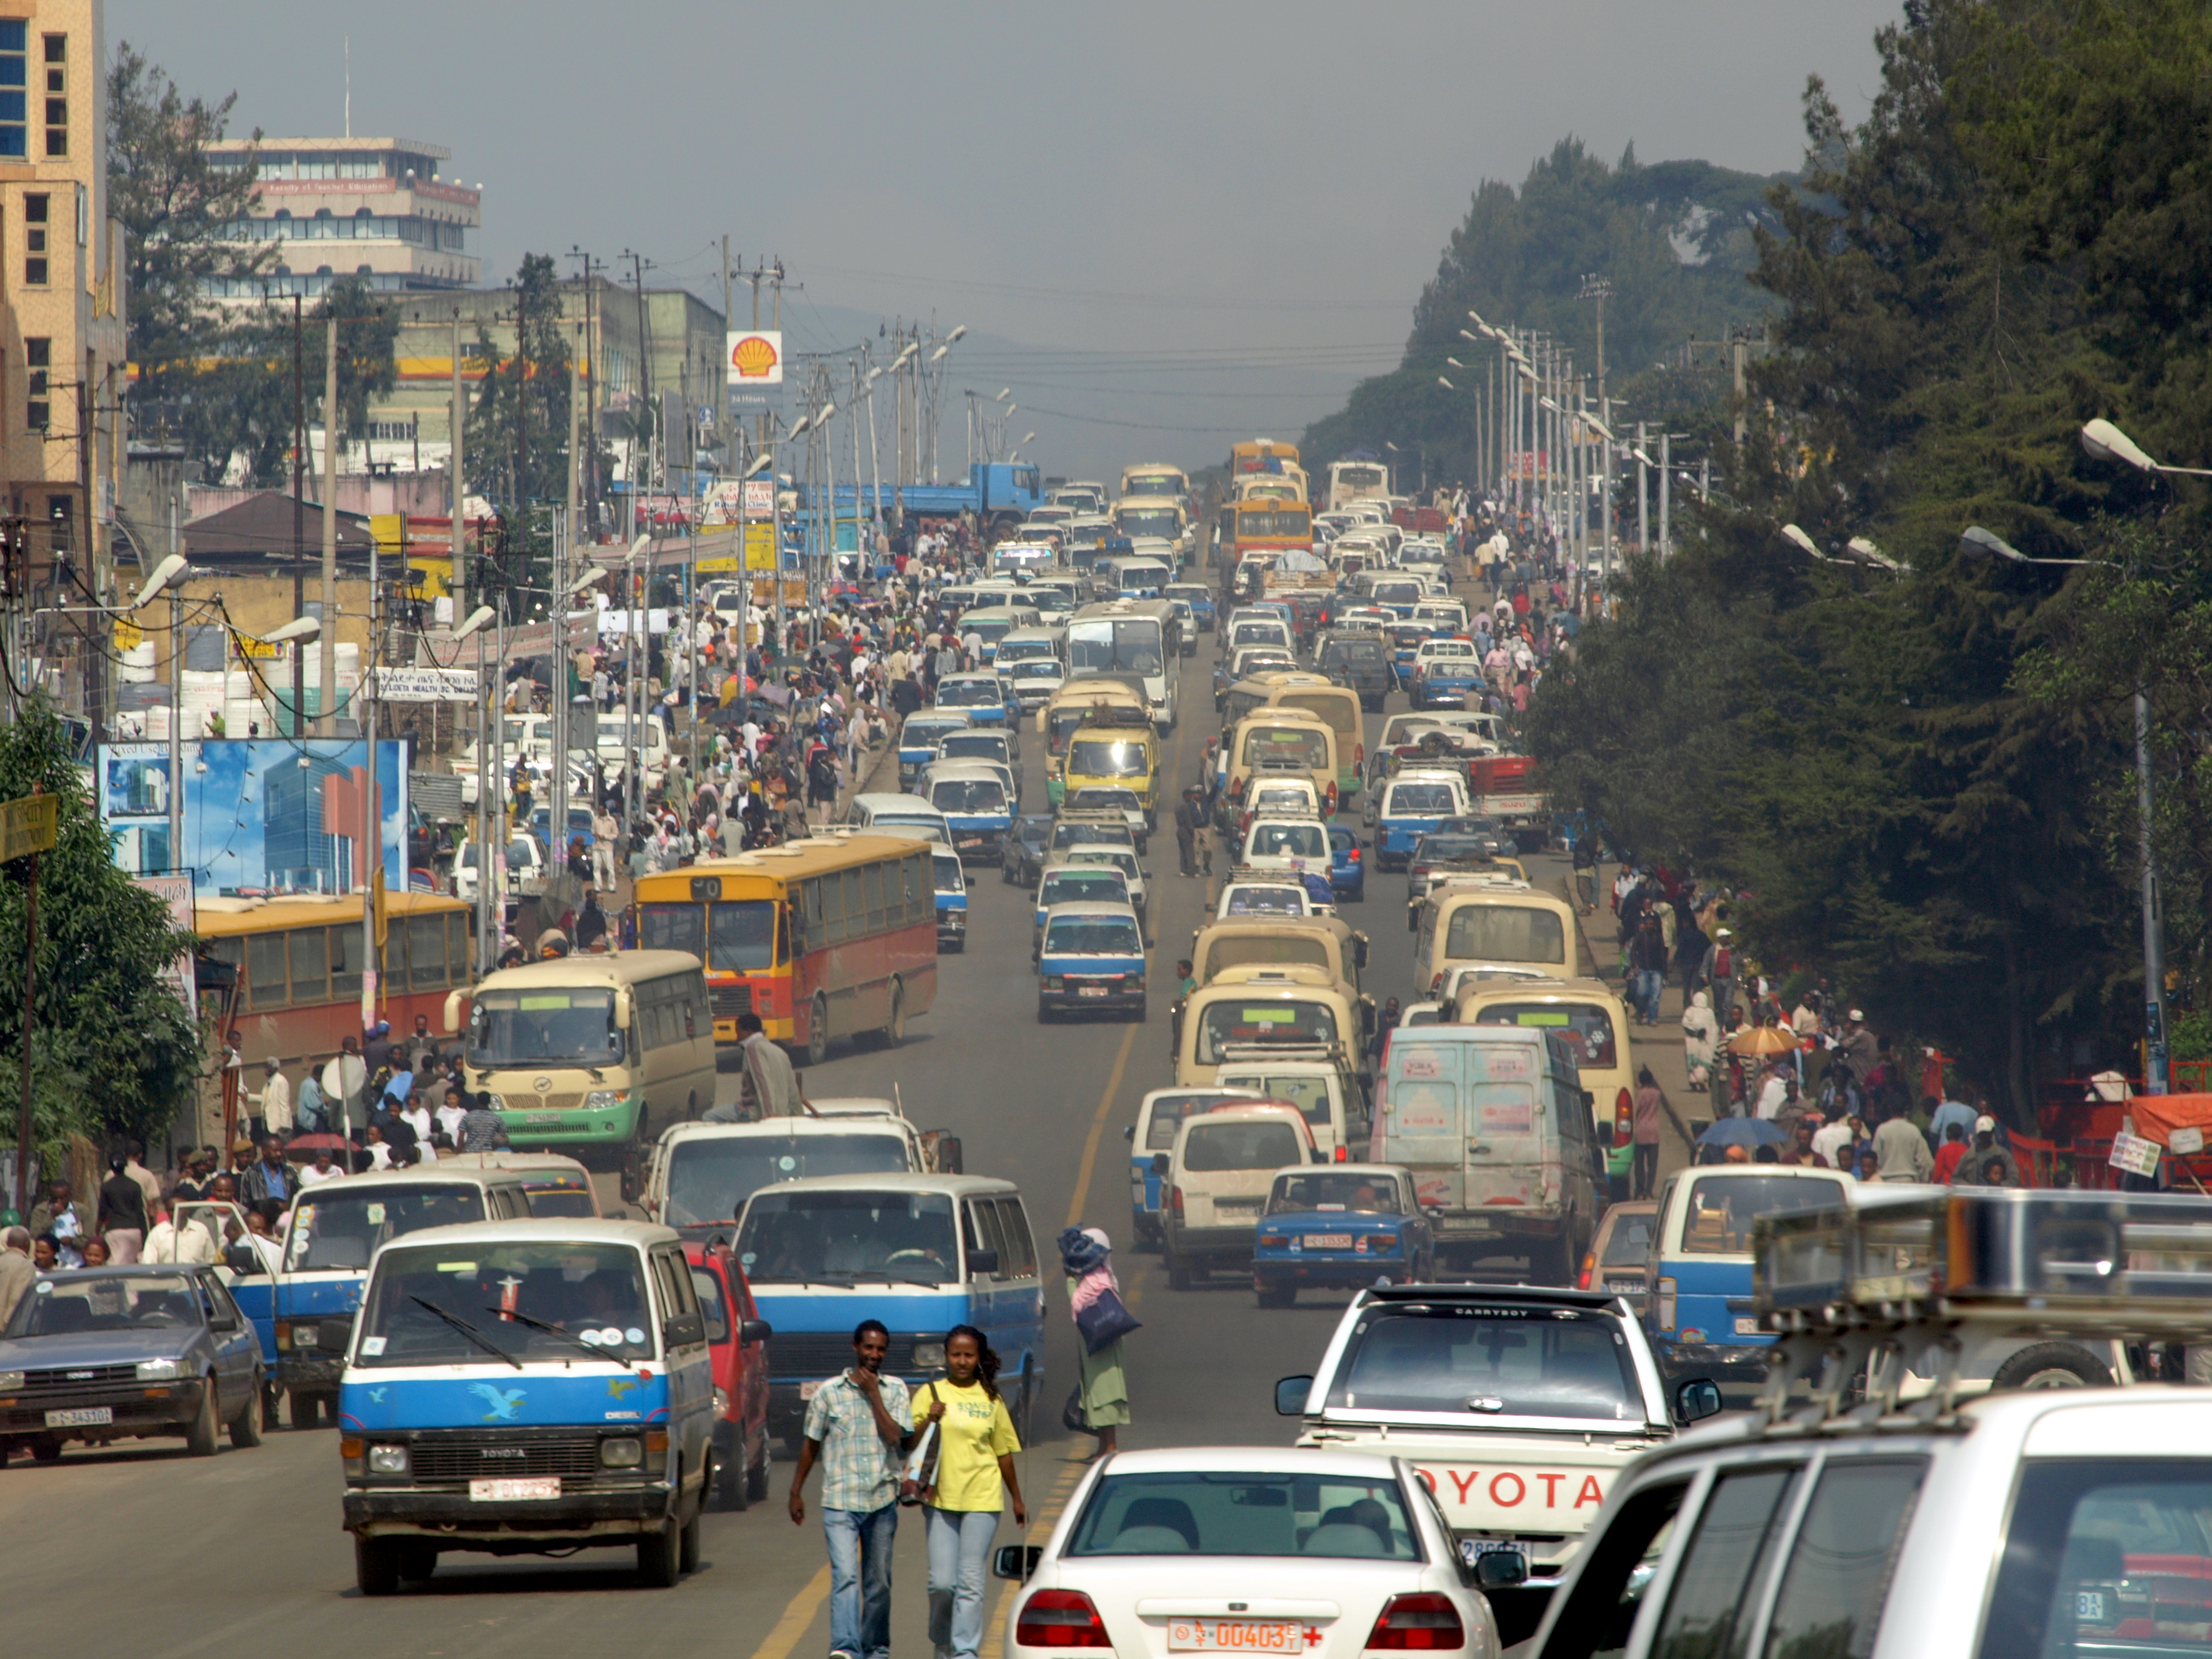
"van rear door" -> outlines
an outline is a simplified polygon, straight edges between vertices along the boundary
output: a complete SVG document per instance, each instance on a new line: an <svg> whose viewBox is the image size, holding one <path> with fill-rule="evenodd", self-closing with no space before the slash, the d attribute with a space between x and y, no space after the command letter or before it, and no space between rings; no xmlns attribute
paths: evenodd
<svg viewBox="0 0 2212 1659"><path fill-rule="evenodd" d="M1495 1206L1533 1207L1558 1200L1547 1179L1547 1160L1557 1158L1557 1124L1552 1121L1542 1049L1537 1042L1469 1043L1466 1062L1465 1202L1470 1210Z"/></svg>

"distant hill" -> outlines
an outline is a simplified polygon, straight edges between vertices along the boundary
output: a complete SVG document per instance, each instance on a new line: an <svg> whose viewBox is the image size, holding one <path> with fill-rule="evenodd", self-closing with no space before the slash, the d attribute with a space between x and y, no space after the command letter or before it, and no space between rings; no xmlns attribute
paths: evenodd
<svg viewBox="0 0 2212 1659"><path fill-rule="evenodd" d="M1302 445L1310 469L1348 451L1396 445L1409 485L1417 454L1424 456L1430 478L1465 477L1472 471L1473 394L1498 352L1461 338L1470 309L1491 322L1543 330L1566 344L1583 372L1595 365L1595 307L1579 295L1585 274L1602 275L1613 287L1605 312L1607 389L1615 395L1692 336L1717 340L1732 325L1763 316L1769 303L1744 281L1755 259L1752 223L1773 223L1764 193L1795 175L1756 176L1692 160L1641 164L1631 147L1610 166L1570 137L1535 162L1518 189L1500 180L1483 180L1413 309L1413 326L1400 368L1359 383L1342 410L1309 426Z"/></svg>

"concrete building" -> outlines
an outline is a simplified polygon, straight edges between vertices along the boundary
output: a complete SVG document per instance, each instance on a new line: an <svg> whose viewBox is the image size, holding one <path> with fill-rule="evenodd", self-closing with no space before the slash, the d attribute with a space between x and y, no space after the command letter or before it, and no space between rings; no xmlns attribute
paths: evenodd
<svg viewBox="0 0 2212 1659"><path fill-rule="evenodd" d="M23 526L27 551L29 611L85 606L90 592L114 593L109 540L121 465L117 440L125 351L121 230L109 221L106 182L105 49L99 0L15 0L0 17L0 469L4 469L4 514ZM21 678L33 678L71 714L97 719L107 693L103 641L84 617L33 616Z"/></svg>
<svg viewBox="0 0 2212 1659"><path fill-rule="evenodd" d="M481 280L481 261L469 251L469 233L482 228L481 191L446 175L452 153L440 146L396 137L298 137L220 141L208 147L217 167L243 167L258 156L258 200L252 214L231 227L235 240L255 250L276 245L274 267L252 277L211 279L207 296L230 306L322 293L339 276L359 274L380 294L466 288Z"/></svg>

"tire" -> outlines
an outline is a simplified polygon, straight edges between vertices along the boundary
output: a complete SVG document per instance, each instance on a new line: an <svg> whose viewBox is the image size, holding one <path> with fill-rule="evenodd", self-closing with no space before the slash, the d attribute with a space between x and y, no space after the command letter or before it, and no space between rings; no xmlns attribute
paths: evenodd
<svg viewBox="0 0 2212 1659"><path fill-rule="evenodd" d="M804 1054L806 1064L817 1066L826 1059L830 1041L828 1010L826 998L817 994L811 1004L809 1035Z"/></svg>
<svg viewBox="0 0 2212 1659"><path fill-rule="evenodd" d="M752 1502L750 1480L742 1467L733 1471L719 1462L714 1465L708 1495L702 1505L726 1512L742 1512L749 1509ZM738 1453L742 1455L741 1442Z"/></svg>
<svg viewBox="0 0 2212 1659"><path fill-rule="evenodd" d="M64 1443L58 1437L47 1436L31 1442L31 1451L35 1462L48 1464L57 1463L62 1459Z"/></svg>
<svg viewBox="0 0 2212 1659"><path fill-rule="evenodd" d="M683 1525L678 1534L678 1570L679 1576L696 1573L699 1570L702 1542L702 1522L699 1513L695 1512L688 1522Z"/></svg>
<svg viewBox="0 0 2212 1659"><path fill-rule="evenodd" d="M765 1500L769 1498L771 1476L771 1447L768 1437L764 1433L760 1455L754 1466L744 1473L742 1483L749 1504Z"/></svg>
<svg viewBox="0 0 2212 1659"><path fill-rule="evenodd" d="M1188 1291L1194 1287L1194 1279L1191 1269L1181 1256L1170 1253L1167 1256L1170 1288L1177 1291Z"/></svg>
<svg viewBox="0 0 2212 1659"><path fill-rule="evenodd" d="M1255 1276L1255 1287L1257 1306L1267 1309L1284 1308L1294 1305L1297 1293L1296 1284L1272 1285Z"/></svg>
<svg viewBox="0 0 2212 1659"><path fill-rule="evenodd" d="M1013 1414L1016 1433L1020 1444L1029 1446L1033 1441L1033 1427L1035 1383L1031 1362L1025 1360L1023 1370L1018 1405Z"/></svg>
<svg viewBox="0 0 2212 1659"><path fill-rule="evenodd" d="M879 1046L885 1049L895 1049L902 1046L904 1039L906 1018L903 998L903 987L901 981L893 980L889 1015L879 1034Z"/></svg>
<svg viewBox="0 0 2212 1659"><path fill-rule="evenodd" d="M196 1457L213 1456L216 1452L219 1432L217 1390L212 1374L204 1380L199 1410L185 1430L188 1455Z"/></svg>
<svg viewBox="0 0 2212 1659"><path fill-rule="evenodd" d="M257 1387L252 1392L249 1398L239 1413L228 1425L228 1437L234 1448L242 1449L258 1446L261 1443L263 1432L263 1407L260 1389Z"/></svg>
<svg viewBox="0 0 2212 1659"><path fill-rule="evenodd" d="M389 1596L397 1593L400 1582L399 1557L394 1540L355 1535L356 1584L362 1595L367 1597Z"/></svg>
<svg viewBox="0 0 2212 1659"><path fill-rule="evenodd" d="M2109 1369L2082 1347L2072 1343L2055 1341L2033 1344L2011 1355L1997 1369L1991 1380L1991 1392L2006 1389L2035 1389L2112 1386L2112 1380Z"/></svg>
<svg viewBox="0 0 2212 1659"><path fill-rule="evenodd" d="M439 1553L435 1547L426 1544L407 1542L395 1547L398 1578L404 1583L421 1583L428 1581L434 1574Z"/></svg>
<svg viewBox="0 0 2212 1659"><path fill-rule="evenodd" d="M697 1121L699 1115L699 1106L696 1094L696 1091L688 1092L685 1109L685 1121Z"/></svg>
<svg viewBox="0 0 2212 1659"><path fill-rule="evenodd" d="M294 1389L288 1395L289 1425L295 1430L312 1430L317 1427L319 1395Z"/></svg>
<svg viewBox="0 0 2212 1659"><path fill-rule="evenodd" d="M1573 1254L1566 1241L1539 1238L1527 1241L1527 1254L1529 1262L1528 1282L1534 1285L1565 1287L1572 1285Z"/></svg>
<svg viewBox="0 0 2212 1659"><path fill-rule="evenodd" d="M664 1589L674 1586L680 1576L683 1549L682 1528L672 1516L660 1532L639 1538L635 1547L638 1575L647 1588Z"/></svg>

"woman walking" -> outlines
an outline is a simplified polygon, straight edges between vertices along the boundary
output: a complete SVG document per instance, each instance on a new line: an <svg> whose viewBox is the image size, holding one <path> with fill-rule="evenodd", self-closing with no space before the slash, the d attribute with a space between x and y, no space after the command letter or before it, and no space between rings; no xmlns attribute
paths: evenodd
<svg viewBox="0 0 2212 1659"><path fill-rule="evenodd" d="M1087 1428L1100 1442L1089 1462L1108 1455L1117 1449L1117 1428L1130 1420L1121 1338L1117 1337L1094 1353L1079 1334L1080 1405ZM1119 1287L1110 1265L1111 1242L1103 1229L1066 1229L1058 1240L1068 1282L1072 1316L1080 1329L1084 1310L1109 1291L1119 1299Z"/></svg>
<svg viewBox="0 0 2212 1659"><path fill-rule="evenodd" d="M927 1409L918 1422L937 1425L939 1449L934 1476L923 1491L929 1571L929 1631L939 1659L975 1659L983 1631L986 1575L1000 1513L1010 1499L1016 1524L1025 1528L1028 1518L1012 1456L1021 1446L996 1382L1000 1360L977 1328L962 1324L947 1334L945 1347L947 1376L915 1392L913 1405Z"/></svg>

